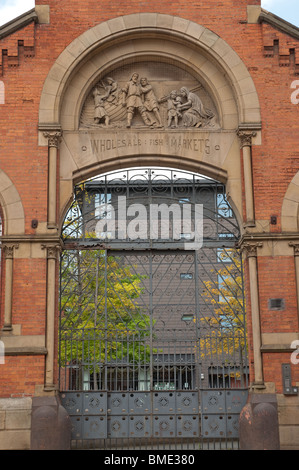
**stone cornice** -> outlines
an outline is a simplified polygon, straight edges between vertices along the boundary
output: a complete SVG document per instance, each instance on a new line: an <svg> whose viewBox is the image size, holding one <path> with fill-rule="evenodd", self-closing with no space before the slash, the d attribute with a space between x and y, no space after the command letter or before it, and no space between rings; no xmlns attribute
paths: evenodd
<svg viewBox="0 0 299 470"><path fill-rule="evenodd" d="M275 15L271 13L266 10L262 9L261 13L258 20L260 24L261 23L265 22L285 33L297 39L299 39L299 28L294 25Z"/></svg>
<svg viewBox="0 0 299 470"><path fill-rule="evenodd" d="M243 243L248 242L257 242L262 241L260 242L273 241L287 241L299 244L299 234L297 231L296 233L292 232L278 233L265 232L261 233L255 232L245 232L242 236L239 243L240 245Z"/></svg>
<svg viewBox="0 0 299 470"><path fill-rule="evenodd" d="M58 123L54 123L50 124L46 123L40 123L38 127L38 130L44 133L45 132L52 133L57 132L61 132L62 130L61 125Z"/></svg>
<svg viewBox="0 0 299 470"><path fill-rule="evenodd" d="M0 40L10 35L23 28L32 22L38 23L38 16L35 10L36 9L33 9L5 24L0 27Z"/></svg>
<svg viewBox="0 0 299 470"><path fill-rule="evenodd" d="M2 245L7 244L32 243L52 244L63 246L63 242L57 233L54 235L45 234L31 235L6 235L0 236L0 241ZM242 236L239 242L241 245L243 242L273 241L287 241L291 242L295 244L299 244L299 232L270 233L272 232L246 232Z"/></svg>
<svg viewBox="0 0 299 470"><path fill-rule="evenodd" d="M28 348L7 348L5 351L5 355L8 356L44 356L47 354L47 350L48 349L44 348L26 347Z"/></svg>
<svg viewBox="0 0 299 470"><path fill-rule="evenodd" d="M291 251L289 250L293 247L295 256L299 256L299 233L263 233L245 232L242 236L237 245L240 250L249 257L252 256L268 256L267 245L269 248L269 243L273 243L275 247L280 243L289 245L290 249L285 251L285 256L291 256ZM262 250L257 250L258 247Z"/></svg>
<svg viewBox="0 0 299 470"><path fill-rule="evenodd" d="M249 132L250 131L254 132L258 131L262 129L262 124L259 122L255 122L250 123L240 123L238 126L238 131L245 131Z"/></svg>
<svg viewBox="0 0 299 470"><path fill-rule="evenodd" d="M50 236L46 234L44 235L9 235L0 237L0 241L2 245L7 244L32 243L53 244L61 245L63 243L62 242L59 236Z"/></svg>
<svg viewBox="0 0 299 470"><path fill-rule="evenodd" d="M45 344L45 336L41 335L31 336L15 336L10 334L6 335L5 334L1 335L0 333L0 340L4 343L5 351L5 356L22 356L43 355L47 355L47 350Z"/></svg>

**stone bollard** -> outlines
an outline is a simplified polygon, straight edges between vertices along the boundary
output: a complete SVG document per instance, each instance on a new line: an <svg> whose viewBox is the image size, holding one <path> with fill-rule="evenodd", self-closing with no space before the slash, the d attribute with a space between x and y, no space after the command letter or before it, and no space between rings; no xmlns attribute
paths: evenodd
<svg viewBox="0 0 299 470"><path fill-rule="evenodd" d="M70 450L71 446L71 422L68 414L61 404L58 397L40 397L38 398L33 398L32 409L31 438L31 450Z"/></svg>
<svg viewBox="0 0 299 470"><path fill-rule="evenodd" d="M279 450L280 446L279 433L278 414L276 396L271 394L252 394L249 398L248 402L243 409L240 415L239 429L240 450Z"/></svg>

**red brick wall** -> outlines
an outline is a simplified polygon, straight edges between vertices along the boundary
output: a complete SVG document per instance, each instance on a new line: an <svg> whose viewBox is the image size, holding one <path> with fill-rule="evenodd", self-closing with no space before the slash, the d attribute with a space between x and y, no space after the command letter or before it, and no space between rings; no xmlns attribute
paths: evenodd
<svg viewBox="0 0 299 470"><path fill-rule="evenodd" d="M283 393L283 389L282 380L278 380L278 376L281 376L282 364L291 364L291 369L292 385L299 381L299 370L298 365L292 364L290 361L290 354L288 353L273 354L267 353L263 353L263 360L264 378L265 382L271 382L276 384L276 393L281 394Z"/></svg>
<svg viewBox="0 0 299 470"><path fill-rule="evenodd" d="M298 331L297 303L295 294L296 288L294 274L295 270L294 263L294 258L284 257L277 257L273 258L263 257L259 257L258 262L258 268L260 288L260 304L262 332L267 333L290 332L294 332ZM272 298L277 299L281 298L285 300L285 306L283 310L269 310L268 305L268 300Z"/></svg>
<svg viewBox="0 0 299 470"><path fill-rule="evenodd" d="M44 260L38 259L31 259L27 260L21 259L14 259L14 285L13 298L14 324L22 324L22 335L40 335L44 334L45 328L45 321L46 307L45 302L46 280L46 264Z"/></svg>
<svg viewBox="0 0 299 470"><path fill-rule="evenodd" d="M1 391L0 398L19 398L29 396L34 396L36 393L36 386L42 387L44 384L44 377L45 361L43 356L7 356L5 360L5 366L1 365L0 377L1 379Z"/></svg>

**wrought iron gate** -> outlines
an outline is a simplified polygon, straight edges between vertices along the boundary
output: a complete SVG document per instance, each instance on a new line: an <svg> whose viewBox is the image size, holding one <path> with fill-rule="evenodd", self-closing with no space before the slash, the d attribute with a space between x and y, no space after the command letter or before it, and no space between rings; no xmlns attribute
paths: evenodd
<svg viewBox="0 0 299 470"><path fill-rule="evenodd" d="M204 210L204 220L209 229L200 250L192 250L181 240L171 240L171 235L163 244L157 239L145 248L146 240L135 242L131 240L100 240L90 233L95 214L95 199L106 204L119 189L114 180L98 184L88 182L80 191L81 205L90 208L85 212L76 205L76 217L68 217L64 232L65 249L61 256L60 321L59 356L60 360L60 387L63 404L71 416L74 440L142 440L165 439L171 443L179 440L238 439L238 416L246 401L248 380L242 264L238 251L235 247L236 233L229 227L235 227L233 216L219 184L211 181L204 181L205 189L209 188L212 199L218 210ZM180 186L179 197L181 204L191 201L184 196L187 183L192 186L192 193L203 186L190 181L185 174L184 185ZM153 201L156 186L147 184L145 200ZM173 175L165 183L178 190L178 183ZM134 190L139 197L145 186L135 181Z"/></svg>

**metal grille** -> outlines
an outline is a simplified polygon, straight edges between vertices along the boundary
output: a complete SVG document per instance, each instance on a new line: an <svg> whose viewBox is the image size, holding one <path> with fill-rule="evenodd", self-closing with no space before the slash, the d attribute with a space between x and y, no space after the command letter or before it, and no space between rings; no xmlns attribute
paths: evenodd
<svg viewBox="0 0 299 470"><path fill-rule="evenodd" d="M205 244L225 243L225 246L233 245L239 236L239 228L230 206L226 198L224 185L216 181L197 175L185 172L166 169L138 169L112 173L88 181L76 187L74 201L67 215L62 232L62 238L68 246L78 243L82 246L90 246L101 243L105 247L112 248L133 249L185 249L186 245L190 245L192 250L193 238L189 236L195 229L194 225L196 218L196 207L203 205L203 239ZM170 225L161 223L157 210L166 206L171 210L175 204ZM182 215L184 211L189 214L190 223L180 224L175 222L182 219ZM138 236L136 240L136 226L138 221ZM134 212L139 210L138 219Z"/></svg>
<svg viewBox="0 0 299 470"><path fill-rule="evenodd" d="M203 203L204 225L211 227L204 232L203 245L199 251L190 250L177 239L172 239L172 231L168 239L142 240L137 242L126 238L109 241L97 238L95 227L95 214L101 214L101 204L105 203L115 184L115 179L108 178L87 183L77 191L80 202L75 201L67 217L63 234L65 247L61 257L60 292L60 338L59 343L60 387L64 405L69 411L73 424L73 439L78 440L106 440L159 439L210 439L237 438L237 419L247 393L248 375L242 261L234 245L238 237L237 225L220 184L202 179L203 189L193 175L186 177L180 189L180 201L186 202L185 185L189 184L190 201L194 204L202 190L209 194L206 200L208 208ZM153 174L152 170L147 173L148 187L138 179L138 202L141 192L149 205L158 187L152 184ZM159 177L159 193L166 189L173 196L181 183L172 172L172 179ZM224 409L207 408L220 395L224 401ZM240 407L231 411L229 403L231 389ZM123 183L132 201L131 183L137 191L134 181ZM207 389L211 393L210 400L205 398Z"/></svg>
<svg viewBox="0 0 299 470"><path fill-rule="evenodd" d="M232 439L238 438L239 422L239 416L247 400L247 390L234 389L226 390L212 390L210 389L201 391L202 409L202 434L204 438L220 438L228 437Z"/></svg>

